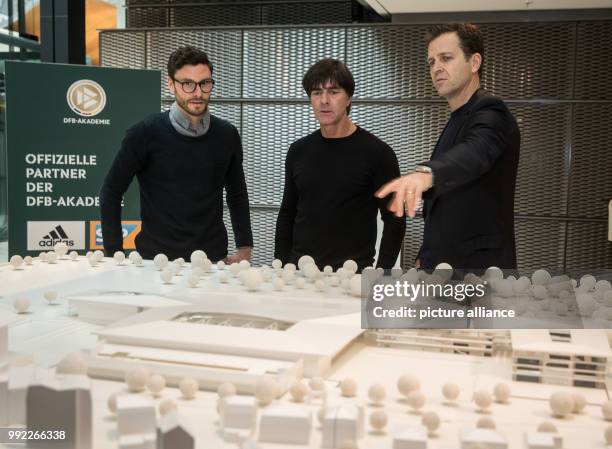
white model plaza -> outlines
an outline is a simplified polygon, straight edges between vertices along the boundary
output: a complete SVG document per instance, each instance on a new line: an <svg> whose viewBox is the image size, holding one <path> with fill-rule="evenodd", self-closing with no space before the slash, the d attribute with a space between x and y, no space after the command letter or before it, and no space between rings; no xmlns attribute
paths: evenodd
<svg viewBox="0 0 612 449"><path fill-rule="evenodd" d="M289 448L311 447L392 449L515 448L605 448L612 412L607 392L610 351L607 331L595 329L570 331L520 330L361 330L359 289L361 282L351 262L337 273L319 269L306 259L297 266L252 268L246 264L229 266L211 264L202 252L194 255L192 265L159 256L153 263L137 257L77 257L58 247L58 252L31 259L15 258L0 268L0 422L13 427L52 421L69 429L81 427L79 448ZM31 389L33 401L56 396L74 402L81 416L58 421L28 411L24 398ZM584 296L579 297L579 306L595 317L595 309L608 307L609 283L586 277L573 286L579 295L591 295L596 307ZM497 289L521 292L522 297L543 295L541 287L556 293L550 277L539 272L530 280L504 280ZM92 425L89 430L82 409L89 405Z"/></svg>

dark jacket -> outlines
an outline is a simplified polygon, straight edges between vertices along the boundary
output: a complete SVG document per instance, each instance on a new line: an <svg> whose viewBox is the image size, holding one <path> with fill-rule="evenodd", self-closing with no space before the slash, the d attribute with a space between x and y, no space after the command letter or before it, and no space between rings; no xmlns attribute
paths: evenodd
<svg viewBox="0 0 612 449"><path fill-rule="evenodd" d="M493 266L504 268L516 268L516 254L514 228L514 195L520 147L520 132L516 121L503 101L480 88L458 112L459 125L451 145L440 149L438 144L429 162L422 163L432 168L434 175L434 186L424 194L425 233L429 233L428 248L424 248L427 262L423 268L431 268L442 262L450 263L454 268L467 269L481 269Z"/></svg>

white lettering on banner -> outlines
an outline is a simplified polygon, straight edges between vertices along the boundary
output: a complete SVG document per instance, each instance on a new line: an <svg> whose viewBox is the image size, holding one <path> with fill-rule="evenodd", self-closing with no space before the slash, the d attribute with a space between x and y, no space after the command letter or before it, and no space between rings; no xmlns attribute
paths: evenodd
<svg viewBox="0 0 612 449"><path fill-rule="evenodd" d="M99 197L81 196L62 196L55 198L48 196L26 196L26 206L31 207L99 207Z"/></svg>
<svg viewBox="0 0 612 449"><path fill-rule="evenodd" d="M52 168L26 168L26 178L45 179L86 179L86 169L78 169L72 168L68 169Z"/></svg>
<svg viewBox="0 0 612 449"><path fill-rule="evenodd" d="M26 199L26 206L31 207L35 206L38 207L42 206L47 207L53 206L53 201L51 197L43 196L34 197L32 196L27 196Z"/></svg>
<svg viewBox="0 0 612 449"><path fill-rule="evenodd" d="M25 164L34 165L25 168L25 179L76 180L83 180L87 178L87 168L56 168L36 167L36 165L77 166L97 166L97 154L65 154L43 153L29 153L25 155ZM44 196L26 196L26 206L31 207L99 207L99 198L92 196L64 196L56 197ZM26 193L54 193L54 184L50 182L25 182L25 189Z"/></svg>
<svg viewBox="0 0 612 449"><path fill-rule="evenodd" d="M26 192L51 193L53 192L52 184L50 183L36 182L37 183L31 182L27 182L26 185Z"/></svg>
<svg viewBox="0 0 612 449"><path fill-rule="evenodd" d="M97 165L97 155L93 154L86 155L74 154L48 154L42 153L36 154L30 153L25 155L25 160L27 164L50 165L80 165L93 166Z"/></svg>
<svg viewBox="0 0 612 449"><path fill-rule="evenodd" d="M110 119L99 119L85 118L81 118L63 117L63 124L77 124L100 125L105 125L107 126L111 124Z"/></svg>
<svg viewBox="0 0 612 449"><path fill-rule="evenodd" d="M98 197L77 197L70 196L66 197L59 197L56 203L56 206L61 207L84 207L99 206L99 201Z"/></svg>

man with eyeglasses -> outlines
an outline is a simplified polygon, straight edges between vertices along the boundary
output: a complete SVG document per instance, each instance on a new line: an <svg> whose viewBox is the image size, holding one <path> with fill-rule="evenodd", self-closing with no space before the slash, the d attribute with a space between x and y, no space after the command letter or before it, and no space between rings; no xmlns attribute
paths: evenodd
<svg viewBox="0 0 612 449"><path fill-rule="evenodd" d="M374 263L377 234L377 215L379 210L384 224L376 265L386 269L393 268L400 250L405 230L405 219L396 217L386 209L386 200L376 200L372 194L384 184L400 174L396 154L387 144L353 122L349 115L355 84L352 74L343 62L333 59L323 59L312 66L303 77L303 86L321 128L291 144L286 157L284 194L277 220L275 243L275 257L286 263L296 263L302 255L312 256L320 269L328 265L337 270L348 259L354 260L360 270Z"/></svg>
<svg viewBox="0 0 612 449"><path fill-rule="evenodd" d="M234 125L211 114L208 105L214 84L212 64L204 51L186 45L171 53L168 63L168 87L176 99L169 111L151 115L129 129L101 188L100 203L104 247L108 255L122 249L121 206L122 198L135 175L139 181L142 228L136 239L137 250L144 258L151 259L159 252L173 259L181 257L187 260L195 249L204 250L211 261L225 260L230 263L250 259L253 243L247 190L242 164L243 154L240 136ZM223 192L225 188L237 250L234 255L227 257L228 235L223 219Z"/></svg>

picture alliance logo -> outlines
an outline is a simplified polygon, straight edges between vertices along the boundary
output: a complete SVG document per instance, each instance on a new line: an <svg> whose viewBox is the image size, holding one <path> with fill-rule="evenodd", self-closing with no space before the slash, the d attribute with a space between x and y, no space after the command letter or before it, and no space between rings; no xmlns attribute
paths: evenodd
<svg viewBox="0 0 612 449"><path fill-rule="evenodd" d="M42 247L47 247L52 248L58 243L65 243L69 248L75 246L74 240L70 239L69 235L65 231L61 225L58 225L48 233L42 237L38 244Z"/></svg>

